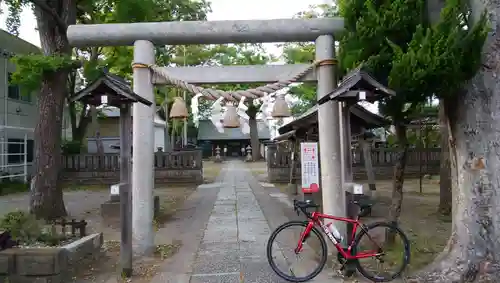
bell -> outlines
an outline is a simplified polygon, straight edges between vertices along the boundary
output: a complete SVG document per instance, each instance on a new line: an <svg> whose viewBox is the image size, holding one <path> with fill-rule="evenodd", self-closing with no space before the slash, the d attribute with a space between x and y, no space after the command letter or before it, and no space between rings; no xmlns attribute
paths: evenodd
<svg viewBox="0 0 500 283"><path fill-rule="evenodd" d="M239 128L240 126L239 116L237 114L236 107L232 104L230 103L226 105L226 111L223 120L223 124L224 128Z"/></svg>
<svg viewBox="0 0 500 283"><path fill-rule="evenodd" d="M189 117L188 112L185 101L180 97L174 97L174 102L171 108L169 117L175 119L184 119Z"/></svg>
<svg viewBox="0 0 500 283"><path fill-rule="evenodd" d="M291 116L291 112L285 99L283 93L279 95L278 94L274 103L273 108L271 115L274 118L282 118L289 117Z"/></svg>

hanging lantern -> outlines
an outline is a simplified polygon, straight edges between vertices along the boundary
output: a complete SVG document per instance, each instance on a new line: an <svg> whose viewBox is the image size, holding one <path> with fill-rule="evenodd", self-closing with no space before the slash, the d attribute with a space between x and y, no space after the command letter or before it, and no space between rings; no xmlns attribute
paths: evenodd
<svg viewBox="0 0 500 283"><path fill-rule="evenodd" d="M226 104L226 111L223 120L223 124L224 128L238 128L240 127L239 116L237 115L237 111L235 106L231 103Z"/></svg>
<svg viewBox="0 0 500 283"><path fill-rule="evenodd" d="M271 114L273 118L282 118L289 117L291 116L291 112L285 99L283 94L277 95L277 96L273 106L272 112Z"/></svg>
<svg viewBox="0 0 500 283"><path fill-rule="evenodd" d="M170 111L170 113L169 117L173 119L184 119L189 117L188 112L185 101L180 97L174 97L174 102Z"/></svg>

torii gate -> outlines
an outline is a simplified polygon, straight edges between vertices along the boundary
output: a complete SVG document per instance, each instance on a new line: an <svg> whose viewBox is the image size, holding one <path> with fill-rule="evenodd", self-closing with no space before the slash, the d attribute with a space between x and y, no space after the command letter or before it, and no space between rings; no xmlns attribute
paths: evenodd
<svg viewBox="0 0 500 283"><path fill-rule="evenodd" d="M175 78L180 84L191 83L215 84L222 83L270 83L280 81L311 67L306 65L227 66L205 67L155 67L154 45L220 44L231 43L250 43L315 41L317 63L315 73L299 77L296 81L318 81L317 98L319 99L331 93L336 87L334 34L343 30L343 18L325 18L323 19L291 19L224 21L201 21L76 25L69 26L67 34L70 44L76 47L115 46L134 46L133 91L148 100L154 102L153 85L173 82L161 77ZM133 157L132 176L133 236L136 253L151 253L154 248L153 217L154 155L154 137L153 124L155 105L149 107L137 104L133 106ZM318 112L322 187L323 193L323 209L325 213L341 216L345 215L345 195L343 189L342 178L340 112L339 102L331 101L320 106ZM236 98L241 95L255 97L252 93L238 93L233 96L222 95L227 99ZM221 94L209 92L207 96L213 99Z"/></svg>

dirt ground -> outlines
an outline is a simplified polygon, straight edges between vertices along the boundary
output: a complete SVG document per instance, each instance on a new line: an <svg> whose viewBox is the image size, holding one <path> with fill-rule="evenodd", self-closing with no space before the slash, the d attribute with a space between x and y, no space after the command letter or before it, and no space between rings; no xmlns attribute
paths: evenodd
<svg viewBox="0 0 500 283"><path fill-rule="evenodd" d="M451 231L451 217L444 217L438 214L437 211L439 200L439 181L437 176L430 179L423 179L420 187L420 179L406 179L404 183L404 190L403 202L400 220L400 225L410 241L411 245L411 259L408 271L410 273L415 271L427 265L444 249ZM391 203L392 185L392 180L386 180L376 182L377 190L375 197L376 202L373 208L372 217L367 217L362 220L367 223L379 219L388 217L389 213L389 207ZM267 173L265 162L246 163L257 178L261 181L266 181ZM287 193L287 184L273 184L284 193Z"/></svg>
<svg viewBox="0 0 500 283"><path fill-rule="evenodd" d="M195 191L197 185L193 184L184 184L182 185L168 185L156 188L154 193L160 197L160 213L154 220L153 224L157 233L155 237L155 243L157 246L154 256L150 258L138 258L134 259L134 276L130 279L117 281L120 282L148 283L158 271L159 265L164 261L176 253L183 243L177 240L168 238L161 230L164 226L171 222L177 210L182 208L185 200ZM73 282L89 282L104 283L112 277L116 277L119 260L120 244L120 237L119 224L115 221L103 221L99 214L99 208L92 211L87 211L86 219L93 219L91 227L93 231L103 232L103 236L105 241L101 254L96 258L91 258L87 259L78 266L74 266L74 275ZM209 183L214 182L222 167L221 164L205 161L203 165L204 182Z"/></svg>
<svg viewBox="0 0 500 283"><path fill-rule="evenodd" d="M104 243L102 251L97 257L84 259L76 266L71 266L74 276L70 282L86 282L107 283L110 278L116 278L119 260L120 240L120 226L118 220L104 220L100 215L100 205L109 199L109 188L105 186L67 186L64 191L64 197L69 216L68 218L78 220L85 219L88 223L87 233L103 232ZM153 224L156 231L155 240L157 247L154 257L148 258L134 258L134 277L130 280L122 281L124 282L145 283L156 274L159 264L176 253L183 243L170 237L161 230L166 225L175 221L175 217L171 217L183 206L184 202L196 189L197 184L187 184L177 185L167 185L157 186L154 193L160 197L160 213L155 219ZM0 216L15 210L28 210L29 197L27 193L0 196ZM222 167L221 164L210 162L203 162L204 183L214 182Z"/></svg>

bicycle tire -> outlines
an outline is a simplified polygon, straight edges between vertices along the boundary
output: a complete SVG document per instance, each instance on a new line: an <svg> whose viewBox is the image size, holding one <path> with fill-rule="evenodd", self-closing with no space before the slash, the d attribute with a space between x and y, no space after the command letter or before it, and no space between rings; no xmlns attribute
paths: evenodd
<svg viewBox="0 0 500 283"><path fill-rule="evenodd" d="M305 282L310 280L317 276L323 269L326 263L328 251L326 242L324 238L317 228L313 227L310 233L312 233L316 235L320 242L322 251L322 255L320 259L318 267L312 272L308 275L303 277L296 277L290 276L282 272L275 263L272 256L272 245L276 238L279 233L287 228L294 226L300 226L307 227L308 223L307 221L291 221L283 224L276 228L272 233L268 241L266 249L267 249L267 258L270 265L272 269L277 275L286 280L290 282Z"/></svg>
<svg viewBox="0 0 500 283"><path fill-rule="evenodd" d="M404 233L398 226L388 222L377 222L368 225L357 234L352 248L352 254L356 256L358 249L358 245L363 236L367 234L371 230L378 227L387 227L394 230L401 238L403 242L404 248L403 262L400 267L398 271L388 278L384 277L378 277L370 275L361 264L359 260L356 260L356 267L359 273L363 275L365 278L370 280L374 282L389 282L399 277L405 269L409 263L410 259L410 245L409 241L407 237Z"/></svg>

